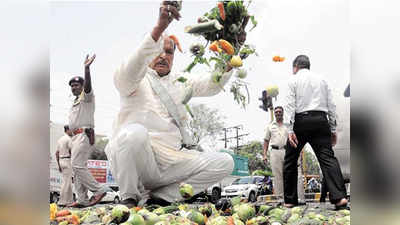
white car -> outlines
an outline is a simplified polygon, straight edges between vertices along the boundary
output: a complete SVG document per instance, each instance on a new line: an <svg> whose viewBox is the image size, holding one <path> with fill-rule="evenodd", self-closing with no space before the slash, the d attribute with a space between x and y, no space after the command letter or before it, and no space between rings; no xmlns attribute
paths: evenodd
<svg viewBox="0 0 400 225"><path fill-rule="evenodd" d="M216 183L208 188L207 187L206 194L209 198L212 203L216 203L221 197L221 185L220 183Z"/></svg>
<svg viewBox="0 0 400 225"><path fill-rule="evenodd" d="M247 177L242 177L237 179L233 181L231 185L224 188L221 194L221 197L224 197L229 198L239 196L241 197L249 200L249 202L254 202L257 200L257 196L260 185L263 181L264 177L262 176L245 176Z"/></svg>

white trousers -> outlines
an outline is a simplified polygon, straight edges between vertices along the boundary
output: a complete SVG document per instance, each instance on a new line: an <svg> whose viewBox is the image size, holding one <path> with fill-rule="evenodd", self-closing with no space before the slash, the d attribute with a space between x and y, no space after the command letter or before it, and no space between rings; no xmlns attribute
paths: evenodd
<svg viewBox="0 0 400 225"><path fill-rule="evenodd" d="M154 153L151 145L151 141L146 128L142 125L133 123L125 126L110 141L105 150L109 161L111 165L111 170L119 186L120 194L122 199L133 198L139 201L153 196L170 202L183 200L179 193L179 184L182 182L193 185L194 195L205 190L210 186L218 182L228 175L232 173L234 165L233 159L229 154L216 152L204 153L192 152L196 157L186 160L181 160L177 163L169 162L167 167L158 163L164 161L157 159L158 155ZM184 153L177 151L174 157L178 154L187 155L188 151Z"/></svg>
<svg viewBox="0 0 400 225"><path fill-rule="evenodd" d="M60 193L60 198L58 204L63 205L67 205L72 203L73 201L72 181L72 173L71 160L70 158L66 158L64 159L60 159L60 166L62 170L62 181Z"/></svg>
<svg viewBox="0 0 400 225"><path fill-rule="evenodd" d="M283 198L283 170L285 151L284 149L274 150L276 149L271 149L270 152L270 163L272 172L274 176L273 183L274 194L279 196ZM298 185L297 183L298 191L298 196L299 200L305 202L304 186L302 172L301 168L298 168ZM297 164L301 166L299 163Z"/></svg>
<svg viewBox="0 0 400 225"><path fill-rule="evenodd" d="M77 200L78 203L85 205L89 204L89 201L87 193L89 189L95 195L100 194L106 192L106 187L97 182L89 171L87 167L87 161L94 146L90 145L88 137L85 133L81 133L72 137L71 162L74 175L74 182Z"/></svg>

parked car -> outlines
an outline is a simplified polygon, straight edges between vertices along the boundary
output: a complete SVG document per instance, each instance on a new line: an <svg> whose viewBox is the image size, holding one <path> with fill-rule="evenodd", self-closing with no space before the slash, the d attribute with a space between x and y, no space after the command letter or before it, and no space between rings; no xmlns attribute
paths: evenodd
<svg viewBox="0 0 400 225"><path fill-rule="evenodd" d="M229 198L239 196L243 198L245 198L249 200L249 202L255 202L257 199L257 197L263 183L264 177L262 176L245 176L247 177L242 177L237 179L233 181L231 185L226 187L222 189L221 197L225 197Z"/></svg>
<svg viewBox="0 0 400 225"><path fill-rule="evenodd" d="M207 188L206 193L207 197L209 198L211 202L215 204L221 197L222 188L220 183L217 183Z"/></svg>

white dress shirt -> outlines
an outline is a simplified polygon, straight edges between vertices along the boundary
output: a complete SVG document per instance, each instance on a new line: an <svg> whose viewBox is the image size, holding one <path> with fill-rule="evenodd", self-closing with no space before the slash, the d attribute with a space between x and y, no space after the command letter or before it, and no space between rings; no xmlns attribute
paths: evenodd
<svg viewBox="0 0 400 225"><path fill-rule="evenodd" d="M148 131L150 138L152 148L159 163L167 166L182 160L187 160L193 157L192 154L186 156L180 152L182 137L174 119L170 115L158 96L154 92L147 76L153 74L157 75L160 82L166 89L178 108L178 114L182 121L187 122L188 116L185 106L182 102L186 97L188 90L192 90L192 97L203 97L215 95L221 91L223 86L227 83L232 75L232 71L224 73L219 85L213 82L211 73L201 74L190 74L171 71L169 75L163 77L159 77L156 72L148 66L153 59L163 51L163 36L156 43L149 33L145 38L138 48L117 70L114 75L114 83L120 94L120 103L121 107L117 118L114 122L113 131L113 138L125 124L137 123L143 125ZM184 84L175 80L182 76L188 79Z"/></svg>
<svg viewBox="0 0 400 225"><path fill-rule="evenodd" d="M285 113L289 116L290 122L288 129L289 133L293 133L293 126L295 119L295 114L308 111L322 111L328 113L328 119L331 131L336 133L336 106L333 100L332 92L329 86L324 78L318 74L314 73L307 69L300 69L296 74L291 77L288 83L288 93L286 97Z"/></svg>

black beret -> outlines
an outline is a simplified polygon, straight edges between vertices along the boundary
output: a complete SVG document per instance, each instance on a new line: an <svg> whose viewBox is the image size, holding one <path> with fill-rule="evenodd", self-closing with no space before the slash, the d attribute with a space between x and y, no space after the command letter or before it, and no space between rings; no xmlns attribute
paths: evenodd
<svg viewBox="0 0 400 225"><path fill-rule="evenodd" d="M77 82L81 83L82 86L84 82L84 78L83 78L79 76L74 76L76 77L71 78L69 82L70 87L72 83L73 82Z"/></svg>

